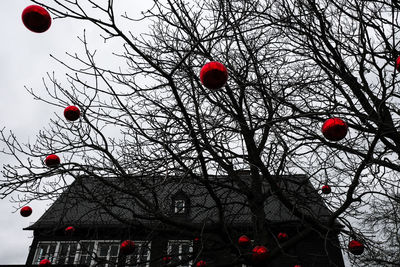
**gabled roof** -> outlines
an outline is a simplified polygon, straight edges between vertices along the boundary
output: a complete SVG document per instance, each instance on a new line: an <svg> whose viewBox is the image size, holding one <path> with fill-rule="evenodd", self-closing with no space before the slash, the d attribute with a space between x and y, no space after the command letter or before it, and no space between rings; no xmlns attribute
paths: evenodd
<svg viewBox="0 0 400 267"><path fill-rule="evenodd" d="M46 228L53 229L69 225L94 227L141 225L160 225L159 221L153 217L143 204L140 197L144 197L160 207L158 211L166 216L170 216L171 198L175 193L181 190L190 198L191 207L188 221L196 223L210 223L217 222L218 218L217 208L211 196L202 184L194 181L187 177L174 176L164 177L141 177L137 176L129 179L104 178L103 181L89 177L82 177L73 182L66 191L62 193L52 206L32 225L24 229L31 230ZM280 186L294 205L307 215L325 222L331 213L325 205L321 197L304 175L279 176ZM251 213L245 196L237 191L228 176L212 176L218 183L211 183L213 189L223 204L226 223L232 225L245 225L251 222ZM266 215L266 223L299 223L301 219L296 217L270 192L270 188L265 184L263 189L267 197L264 208ZM241 178L249 178L248 174L242 173ZM225 184L233 187L222 187L216 184ZM147 183L151 180L151 186ZM146 184L141 182L146 180Z"/></svg>

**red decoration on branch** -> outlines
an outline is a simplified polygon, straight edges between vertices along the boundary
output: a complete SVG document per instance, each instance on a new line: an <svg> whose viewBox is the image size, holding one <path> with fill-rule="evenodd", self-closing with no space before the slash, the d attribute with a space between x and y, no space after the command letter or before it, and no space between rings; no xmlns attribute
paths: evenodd
<svg viewBox="0 0 400 267"><path fill-rule="evenodd" d="M69 106L65 108L64 112L64 116L67 120L71 121L75 121L75 120L79 119L80 115L80 109L75 106Z"/></svg>
<svg viewBox="0 0 400 267"><path fill-rule="evenodd" d="M124 240L120 246L120 251L121 253L126 255L128 254L132 254L134 251L135 247L135 243L133 241L129 240L125 240L125 242Z"/></svg>
<svg viewBox="0 0 400 267"><path fill-rule="evenodd" d="M364 246L361 242L354 240L353 240L349 243L348 247L349 251L350 252L355 255L360 255L362 254L364 250Z"/></svg>
<svg viewBox="0 0 400 267"><path fill-rule="evenodd" d="M41 33L47 31L51 25L51 19L50 15L48 11L42 7L37 5L30 5L23 10L22 15L22 20L24 25L31 31L37 33Z"/></svg>
<svg viewBox="0 0 400 267"><path fill-rule="evenodd" d="M21 216L26 217L30 216L32 213L32 208L28 206L25 206L21 208L20 211Z"/></svg>
<svg viewBox="0 0 400 267"><path fill-rule="evenodd" d="M244 247L246 247L250 245L251 243L251 242L250 238L245 235L243 235L239 237L238 242L239 246Z"/></svg>
<svg viewBox="0 0 400 267"><path fill-rule="evenodd" d="M283 232L280 232L277 237L280 242L284 242L284 241L288 240L288 236L287 233Z"/></svg>
<svg viewBox="0 0 400 267"><path fill-rule="evenodd" d="M194 243L199 243L200 239L199 237L196 237L193 239Z"/></svg>
<svg viewBox="0 0 400 267"><path fill-rule="evenodd" d="M269 256L269 252L267 248L263 246L257 246L253 248L252 253L252 260L257 264L263 262L267 260Z"/></svg>
<svg viewBox="0 0 400 267"><path fill-rule="evenodd" d="M48 155L45 160L45 163L47 167L54 168L58 167L60 163L60 159L57 155L53 154L49 155Z"/></svg>
<svg viewBox="0 0 400 267"><path fill-rule="evenodd" d="M66 235L71 236L74 234L75 230L76 229L72 226L67 226L69 227L66 227L64 231Z"/></svg>
<svg viewBox="0 0 400 267"><path fill-rule="evenodd" d="M331 141L339 141L343 139L346 135L348 130L348 126L347 125L344 121L339 118L331 118L327 120L323 124L322 128L322 132L325 138Z"/></svg>
<svg viewBox="0 0 400 267"><path fill-rule="evenodd" d="M197 261L196 267L200 267L207 266L207 263L205 261L201 260L198 262Z"/></svg>
<svg viewBox="0 0 400 267"><path fill-rule="evenodd" d="M44 259L40 261L39 266L51 266L51 262L47 259Z"/></svg>
<svg viewBox="0 0 400 267"><path fill-rule="evenodd" d="M301 265L296 265L293 267L301 267Z"/></svg>
<svg viewBox="0 0 400 267"><path fill-rule="evenodd" d="M321 187L323 188L321 189L323 194L330 194L331 193L331 189L329 185L325 185Z"/></svg>
<svg viewBox="0 0 400 267"><path fill-rule="evenodd" d="M400 56L399 56L396 61L396 67L397 71L399 71L400 73Z"/></svg>
<svg viewBox="0 0 400 267"><path fill-rule="evenodd" d="M170 256L164 256L162 259L164 263L165 264L169 263L172 259Z"/></svg>
<svg viewBox="0 0 400 267"><path fill-rule="evenodd" d="M228 77L228 73L226 68L222 63L214 61L208 63L203 66L200 72L200 78L201 82L206 88L211 89L218 89L222 87L226 84Z"/></svg>

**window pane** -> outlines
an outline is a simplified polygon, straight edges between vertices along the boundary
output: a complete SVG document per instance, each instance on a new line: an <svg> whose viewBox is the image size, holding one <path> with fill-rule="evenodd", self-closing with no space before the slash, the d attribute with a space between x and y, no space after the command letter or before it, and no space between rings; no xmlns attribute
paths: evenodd
<svg viewBox="0 0 400 267"><path fill-rule="evenodd" d="M80 246L80 258L79 263L82 264L90 265L92 259L92 255L94 247L94 242L82 242Z"/></svg>

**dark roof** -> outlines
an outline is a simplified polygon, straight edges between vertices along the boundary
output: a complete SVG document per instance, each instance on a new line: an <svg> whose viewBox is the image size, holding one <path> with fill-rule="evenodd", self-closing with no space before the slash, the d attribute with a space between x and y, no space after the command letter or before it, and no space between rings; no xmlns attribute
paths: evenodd
<svg viewBox="0 0 400 267"><path fill-rule="evenodd" d="M94 226L141 225L160 224L160 222L151 217L152 213L145 208L139 196L144 196L153 203L157 203L160 207L159 211L168 216L171 216L171 197L181 190L190 198L191 207L189 221L196 223L212 223L217 221L217 209L212 198L202 183L196 183L188 177L173 176L169 177L141 177L137 176L128 180L109 178L100 180L89 177L82 177L74 181L60 196L50 208L32 225L24 229L29 230L44 228L64 227L66 225ZM331 213L325 205L323 199L313 187L305 175L292 175L290 176L279 176L280 185L291 202L304 213L325 222ZM212 187L224 206L226 222L232 225L243 225L250 223L252 215L245 197L231 183L227 176L212 176L218 183L212 183ZM279 201L275 195L271 194L267 197L264 208L266 215L266 223L283 223L297 222L301 220L296 217ZM263 188L267 196L271 191L266 183ZM231 185L233 188L219 186L220 184ZM242 173L241 178L246 179L246 174Z"/></svg>

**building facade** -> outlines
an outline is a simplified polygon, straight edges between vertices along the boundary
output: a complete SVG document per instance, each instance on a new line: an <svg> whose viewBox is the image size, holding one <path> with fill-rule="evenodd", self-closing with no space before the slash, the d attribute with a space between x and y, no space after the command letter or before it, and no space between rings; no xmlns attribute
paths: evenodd
<svg viewBox="0 0 400 267"><path fill-rule="evenodd" d="M269 266L290 267L297 265L304 267L344 266L338 235L341 226L337 223L334 230L324 233L314 230L303 220L292 215L290 211L272 194L268 196L263 207L266 215L265 223L269 233L266 244L253 243L245 248L237 245L238 236L247 235L250 239L255 240L252 224L252 215L244 197L233 190L219 190L218 195L224 209L224 223L220 224L218 212L209 194L202 188L194 183L183 183L178 176L169 178L168 182L150 192L154 201L159 201L158 208L163 212L158 219L153 216L158 212L146 210L145 206L126 191L131 185L116 188L115 183L104 185L103 181L97 181L88 177L83 177L74 182L43 215L37 222L24 229L34 231L34 238L26 264L35 265L44 259L48 259L55 265L105 266L138 266L143 267L180 266L184 267L195 266L201 259L209 266L255 266L252 260L252 248L257 245L265 245L270 252L268 260L256 266ZM323 200L304 175L282 177L282 184L289 199L307 215L319 218L322 223L327 222L331 213L326 207ZM126 255L120 252L120 245L125 240L135 241L135 249L132 254ZM217 176L218 182L228 183L228 177ZM278 235L283 232L289 237L284 240L279 240ZM71 226L76 230L66 234L65 228ZM226 231L227 235L221 235L221 231ZM264 190L268 194L268 186Z"/></svg>

